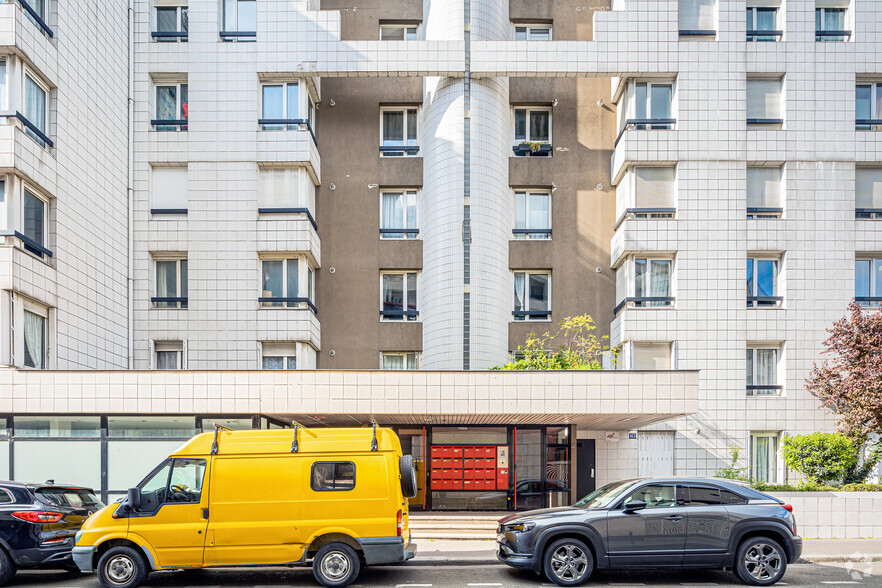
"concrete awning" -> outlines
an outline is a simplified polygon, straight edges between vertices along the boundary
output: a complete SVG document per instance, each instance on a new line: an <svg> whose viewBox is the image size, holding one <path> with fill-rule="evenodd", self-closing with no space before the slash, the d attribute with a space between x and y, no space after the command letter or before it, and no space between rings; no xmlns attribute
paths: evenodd
<svg viewBox="0 0 882 588"><path fill-rule="evenodd" d="M159 414L263 414L308 425L350 426L369 423L372 417L384 425L574 424L586 429L621 430L637 428L698 412L698 371L565 371L561 372L303 371L49 371L0 369L0 412L18 414Z"/></svg>

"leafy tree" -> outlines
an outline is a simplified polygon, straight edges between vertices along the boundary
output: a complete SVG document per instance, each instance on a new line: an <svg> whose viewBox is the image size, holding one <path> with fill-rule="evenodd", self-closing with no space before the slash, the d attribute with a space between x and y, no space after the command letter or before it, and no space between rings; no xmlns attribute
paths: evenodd
<svg viewBox="0 0 882 588"><path fill-rule="evenodd" d="M567 317L560 322L558 331L554 334L547 332L540 336L531 332L524 345L517 347L522 356L518 358L512 357L509 363L493 368L499 370L602 370L602 354L610 348L600 342L609 338L605 336L599 340L593 332L596 328L594 321L588 314L571 317ZM557 345L557 350L552 349Z"/></svg>
<svg viewBox="0 0 882 588"><path fill-rule="evenodd" d="M858 466L860 446L856 446L849 438L842 434L817 432L805 435L787 436L782 440L781 450L784 461L789 468L798 472L810 483L817 484L828 482L839 483Z"/></svg>
<svg viewBox="0 0 882 588"><path fill-rule="evenodd" d="M736 445L732 445L729 447L730 461L728 465L722 468L717 469L713 476L718 478L743 481L747 481L746 471L747 467L737 467L740 453L740 448Z"/></svg>

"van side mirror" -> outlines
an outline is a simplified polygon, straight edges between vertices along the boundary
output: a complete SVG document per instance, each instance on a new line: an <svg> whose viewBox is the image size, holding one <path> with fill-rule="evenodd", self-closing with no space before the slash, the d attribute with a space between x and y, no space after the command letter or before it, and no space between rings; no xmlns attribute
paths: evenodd
<svg viewBox="0 0 882 588"><path fill-rule="evenodd" d="M646 502L644 501L634 500L636 501L629 501L624 504L624 512L633 512L647 508Z"/></svg>
<svg viewBox="0 0 882 588"><path fill-rule="evenodd" d="M127 506L134 510L138 510L141 505L141 494L139 488L129 488L127 494Z"/></svg>

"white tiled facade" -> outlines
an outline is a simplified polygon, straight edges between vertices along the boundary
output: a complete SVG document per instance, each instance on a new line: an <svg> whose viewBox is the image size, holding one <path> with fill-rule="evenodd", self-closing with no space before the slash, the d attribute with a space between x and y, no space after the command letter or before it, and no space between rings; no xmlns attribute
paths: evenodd
<svg viewBox="0 0 882 588"><path fill-rule="evenodd" d="M776 435L833 429L834 421L803 388L828 326L842 315L854 292L854 257L882 251L882 221L855 219L855 168L882 161L879 132L855 130L855 85L860 80L882 80L882 5L871 0L850 0L848 41L815 41L815 0L781 0L777 26L784 34L777 42L746 42L745 1L715 0L715 36L681 36L677 0L614 0L610 10L594 12L593 41L513 42L508 0L426 2L418 41L389 42L341 39L340 11L323 10L317 1L258 0L256 35L224 42L220 0L188 0L188 42L157 42L155 8L176 3L133 0L131 34L126 2L108 2L102 11L76 12L65 3L50 2L51 39L24 15L19 4L0 4L0 48L7 56L7 111L20 110L23 63L50 86L48 128L54 147L40 147L13 116L0 129L0 164L6 174L7 229L17 229L16 186L26 181L48 199L50 260L29 254L13 234L0 243L0 363L23 367L22 298L45 307L49 326L47 368L149 370L163 344L180 344L182 366L191 371L260 369L262 344L291 343L297 348L298 368L315 368L323 352L322 326L311 306L298 301L298 308L261 307L263 259L300 259L300 288L290 298L308 297L306 265L325 278L320 235L306 212L259 213L258 186L262 170L294 170L303 190L333 190L322 172L321 143L304 124L290 130L261 130L263 84L299 83L302 110L307 96L321 109L333 106L322 94L323 77L423 77L420 136L423 167L420 214L423 261L419 279L420 369L463 370L464 314L469 315L469 368L481 371L507 360L513 277L509 268L511 127L510 78L607 76L620 121L636 118L625 105L637 81L672 83L671 129L623 130L610 160L611 185L624 186L636 166L676 166L674 218L628 218L596 240L609 240L609 269L623 272L638 256L671 258L672 307L622 308L609 327L611 343L631 348L642 343L671 343L673 369L700 371L697 410L671 411L669 422L641 426L674 432L674 472L707 475L725 463L730 445L741 446L744 466L752 432ZM579 438L596 440L598 483L636 474L640 457L633 441L607 442L608 425L579 430ZM781 218L747 220L747 167L782 165ZM778 307L746 308L746 259L753 254L778 258ZM780 128L747 126L748 78L782 80ZM157 308L157 259L188 260L188 308ZM777 395L748 396L745 350L763 345L778 350ZM187 131L157 126L157 86L188 87ZM186 201L170 210L156 204L155 175L170 168L186 169ZM75 411L76 402L45 403L40 394L10 401L14 412ZM380 407L354 405L346 412L426 414L402 394ZM227 411L226 405L156 405L138 395L139 412ZM265 407L251 397L233 401L232 412L300 412ZM572 410L537 402L531 411L570 415ZM650 412L651 397L628 405L632 413ZM487 409L468 404L466 411L500 415L487 398ZM463 247L466 228L471 239L467 271ZM89 410L117 411L112 401Z"/></svg>

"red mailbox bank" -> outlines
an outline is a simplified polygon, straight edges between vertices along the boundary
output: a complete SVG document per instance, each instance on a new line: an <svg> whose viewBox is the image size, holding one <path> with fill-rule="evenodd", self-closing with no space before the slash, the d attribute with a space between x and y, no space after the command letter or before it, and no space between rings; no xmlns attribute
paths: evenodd
<svg viewBox="0 0 882 588"><path fill-rule="evenodd" d="M430 480L432 490L463 491L507 491L509 483L509 469L497 467L497 446L431 446Z"/></svg>

